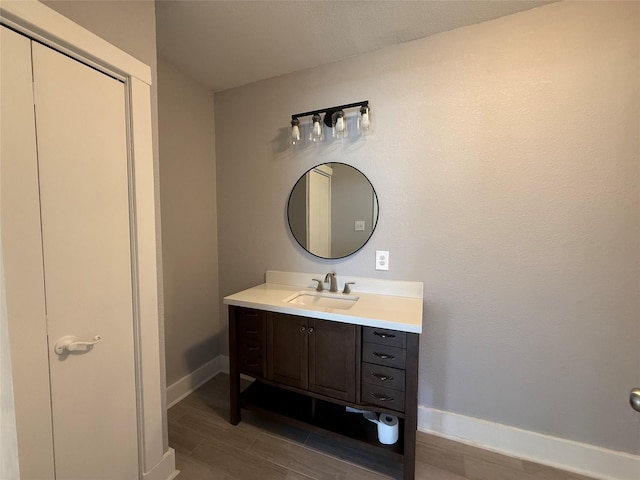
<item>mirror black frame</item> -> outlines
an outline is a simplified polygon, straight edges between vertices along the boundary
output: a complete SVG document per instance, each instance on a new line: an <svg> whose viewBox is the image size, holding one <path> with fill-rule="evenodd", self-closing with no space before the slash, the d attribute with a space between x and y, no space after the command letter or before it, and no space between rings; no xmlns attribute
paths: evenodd
<svg viewBox="0 0 640 480"><path fill-rule="evenodd" d="M373 185L367 176L361 171L351 165L341 162L326 162L316 165L308 169L300 176L292 188L287 201L287 220L290 233L302 249L315 257L327 260L339 260L350 256L361 250L370 240L377 227L380 214L380 207L377 193ZM317 168L324 165L343 165L351 168L361 175L367 181L371 188L375 202L375 218L373 222L371 231L368 236L358 248L345 255L337 257L325 257L312 252L304 245L296 235L291 224L291 201L297 186L301 181L305 180L307 174Z"/></svg>

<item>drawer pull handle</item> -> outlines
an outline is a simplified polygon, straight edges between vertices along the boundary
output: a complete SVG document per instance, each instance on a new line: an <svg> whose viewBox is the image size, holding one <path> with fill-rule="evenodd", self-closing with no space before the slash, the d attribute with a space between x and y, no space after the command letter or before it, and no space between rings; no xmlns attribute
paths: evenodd
<svg viewBox="0 0 640 480"><path fill-rule="evenodd" d="M374 372L372 372L371 375L372 376L380 380L381 381L393 380L395 378L391 376L386 376L386 375Z"/></svg>
<svg viewBox="0 0 640 480"><path fill-rule="evenodd" d="M373 352L372 355L384 360L391 360L395 359L395 356L394 355L377 352Z"/></svg>
<svg viewBox="0 0 640 480"><path fill-rule="evenodd" d="M249 334L258 334L258 330L246 330L246 333Z"/></svg>
<svg viewBox="0 0 640 480"><path fill-rule="evenodd" d="M377 336L383 339L390 338L395 338L395 335L393 334L389 334L376 331L374 331L373 335Z"/></svg>
<svg viewBox="0 0 640 480"><path fill-rule="evenodd" d="M371 396L377 400L382 402L393 401L394 399L394 397L382 395L374 393L371 393Z"/></svg>
<svg viewBox="0 0 640 480"><path fill-rule="evenodd" d="M257 363L246 363L246 366L249 367L254 368L259 366L259 364Z"/></svg>
<svg viewBox="0 0 640 480"><path fill-rule="evenodd" d="M256 346L248 346L247 349L249 351L257 351L258 349L258 347Z"/></svg>

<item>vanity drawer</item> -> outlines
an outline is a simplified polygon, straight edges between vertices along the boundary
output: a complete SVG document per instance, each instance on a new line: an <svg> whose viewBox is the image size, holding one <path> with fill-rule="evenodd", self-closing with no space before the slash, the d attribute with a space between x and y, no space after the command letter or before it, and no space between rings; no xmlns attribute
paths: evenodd
<svg viewBox="0 0 640 480"><path fill-rule="evenodd" d="M397 331L370 327L363 327L363 341L366 342L397 347L402 348L406 348L406 333Z"/></svg>
<svg viewBox="0 0 640 480"><path fill-rule="evenodd" d="M244 373L262 377L265 375L266 356L266 321L264 313L259 311L247 309L239 309L237 317L237 344L238 362L239 370Z"/></svg>
<svg viewBox="0 0 640 480"><path fill-rule="evenodd" d="M404 400L405 396L404 391L396 390L379 386L363 383L361 393L361 399L363 403L376 405L393 410L404 412Z"/></svg>
<svg viewBox="0 0 640 480"><path fill-rule="evenodd" d="M405 371L384 366L362 362L362 381L371 385L384 387L402 391L405 391Z"/></svg>
<svg viewBox="0 0 640 480"><path fill-rule="evenodd" d="M265 335L266 329L264 316L258 316L254 317L239 318L237 322L237 335L238 347L242 348L243 345L263 347L264 349Z"/></svg>
<svg viewBox="0 0 640 480"><path fill-rule="evenodd" d="M401 369L405 369L406 359L406 349L401 348L370 343L364 343L363 346L362 357L362 361L384 366Z"/></svg>
<svg viewBox="0 0 640 480"><path fill-rule="evenodd" d="M253 320L264 319L265 317L265 312L261 310L254 309L242 307L235 307L236 319L241 322L245 322Z"/></svg>
<svg viewBox="0 0 640 480"><path fill-rule="evenodd" d="M250 375L260 377L264 377L264 366L263 355L257 352L253 354L241 354L241 358L239 360L239 371Z"/></svg>

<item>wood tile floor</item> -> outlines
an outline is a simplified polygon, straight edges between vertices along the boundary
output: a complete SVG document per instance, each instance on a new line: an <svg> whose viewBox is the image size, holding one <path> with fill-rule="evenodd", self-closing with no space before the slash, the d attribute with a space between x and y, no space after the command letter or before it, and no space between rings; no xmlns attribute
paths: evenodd
<svg viewBox="0 0 640 480"><path fill-rule="evenodd" d="M168 411L169 443L176 451L177 468L182 471L177 480L368 480L401 479L401 466L388 458L356 448L349 444L311 432L278 424L243 410L243 420L237 427L228 423L229 398L228 375L219 374ZM586 477L521 460L418 432L416 480L592 480Z"/></svg>

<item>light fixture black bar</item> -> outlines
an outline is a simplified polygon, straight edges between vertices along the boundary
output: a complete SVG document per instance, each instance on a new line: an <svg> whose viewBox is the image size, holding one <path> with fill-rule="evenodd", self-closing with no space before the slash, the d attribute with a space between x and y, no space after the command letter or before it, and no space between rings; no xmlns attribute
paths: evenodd
<svg viewBox="0 0 640 480"><path fill-rule="evenodd" d="M306 112L291 115L292 120L297 118L304 117L316 114L324 113L333 112L349 108L360 106L368 106L368 100L347 104L326 108L318 109Z"/></svg>

